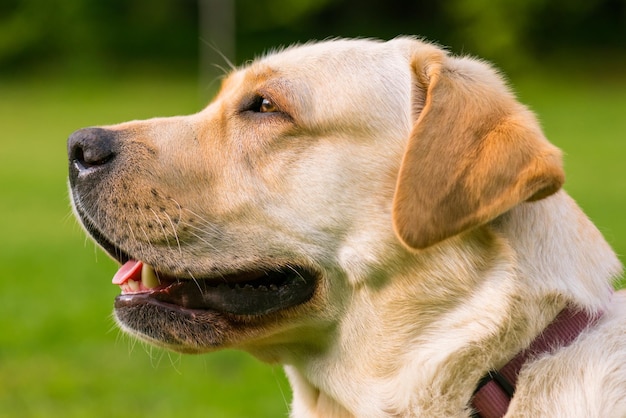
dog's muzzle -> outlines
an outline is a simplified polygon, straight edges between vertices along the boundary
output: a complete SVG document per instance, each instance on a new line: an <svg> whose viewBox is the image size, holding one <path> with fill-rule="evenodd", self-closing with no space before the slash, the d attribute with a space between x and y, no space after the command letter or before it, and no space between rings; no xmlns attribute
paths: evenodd
<svg viewBox="0 0 626 418"><path fill-rule="evenodd" d="M159 255L160 247L155 243L143 242L139 245L131 245L123 239L118 231L129 226L124 216L143 209L130 204L106 210L105 203L129 198L116 193L127 193L132 199L133 191L120 187L120 183L131 184L137 172L145 183L146 174L131 147L124 132L98 128L86 128L75 132L68 138L69 179L75 212L89 234L121 267L113 279L113 283L119 285L122 292L115 300L115 314L121 324L152 341L163 341L176 349L220 344L219 338L206 340L206 335L220 336L219 332L207 331L209 324L197 318L210 318L211 323L228 318L246 318L263 316L303 304L314 296L320 275L309 268L283 263L267 266L232 267L201 274L190 274L185 277L173 273L153 255L151 264L141 260L145 254L139 254L137 248ZM177 334L182 326L193 337L194 343L189 343L185 337Z"/></svg>

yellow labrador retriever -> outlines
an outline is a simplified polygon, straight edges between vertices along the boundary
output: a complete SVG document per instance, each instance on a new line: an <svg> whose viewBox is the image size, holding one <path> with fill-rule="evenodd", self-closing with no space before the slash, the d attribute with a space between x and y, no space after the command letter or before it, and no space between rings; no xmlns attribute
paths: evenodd
<svg viewBox="0 0 626 418"><path fill-rule="evenodd" d="M367 40L334 40L288 48L257 60L228 76L215 100L198 114L78 130L68 140L71 194L75 211L87 231L121 266L113 280L123 290L115 302L115 316L123 330L143 340L178 352L195 353L238 347L269 363L283 363L293 388L292 417L458 417L481 416L536 417L626 417L626 295L613 292L611 282L621 273L620 263L599 232L561 188L564 180L560 151L546 140L533 114L516 100L496 71L483 61L453 56L431 43L405 37L386 42Z"/></svg>

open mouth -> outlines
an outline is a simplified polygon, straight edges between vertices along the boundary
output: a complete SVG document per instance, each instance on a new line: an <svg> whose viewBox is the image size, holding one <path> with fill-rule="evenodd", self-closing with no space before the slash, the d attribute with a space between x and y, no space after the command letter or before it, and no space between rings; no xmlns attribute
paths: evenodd
<svg viewBox="0 0 626 418"><path fill-rule="evenodd" d="M252 269L239 271L228 274L209 277L185 278L174 277L162 272L148 264L134 259L106 238L89 219L80 206L76 204L75 208L86 229L92 237L102 248L122 265L113 278L113 283L121 287L122 293L115 300L115 309L125 309L155 303L175 310L204 311L213 311L238 315L262 315L302 304L311 299L316 289L319 275L304 267L286 265L270 269Z"/></svg>
<svg viewBox="0 0 626 418"><path fill-rule="evenodd" d="M211 310L238 315L262 315L304 303L312 297L316 286L316 276L306 269L297 267L285 267L272 270L249 270L211 278L187 279L178 279L155 271L153 267L140 261L128 260L113 277L113 283L121 286L122 294L116 298L115 308L121 308L143 303L149 300L156 301L189 310Z"/></svg>

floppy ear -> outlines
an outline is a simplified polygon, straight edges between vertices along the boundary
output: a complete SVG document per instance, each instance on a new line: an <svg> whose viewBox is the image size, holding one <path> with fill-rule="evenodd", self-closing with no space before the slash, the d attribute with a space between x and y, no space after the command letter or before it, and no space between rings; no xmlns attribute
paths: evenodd
<svg viewBox="0 0 626 418"><path fill-rule="evenodd" d="M467 58L453 58L440 50L428 47L425 52L416 51L412 63L414 86L414 106L419 113L413 126L400 169L393 202L393 220L395 231L404 244L413 249L425 248L461 232L488 222L521 202L542 199L556 192L564 182L560 151L546 140L533 114L517 102L497 74L487 64Z"/></svg>

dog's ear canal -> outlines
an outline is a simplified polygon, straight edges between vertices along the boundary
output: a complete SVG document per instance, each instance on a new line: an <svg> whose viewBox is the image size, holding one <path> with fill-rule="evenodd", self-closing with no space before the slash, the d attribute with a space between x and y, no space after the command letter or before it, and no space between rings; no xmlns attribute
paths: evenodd
<svg viewBox="0 0 626 418"><path fill-rule="evenodd" d="M453 58L433 46L421 44L412 59L415 119L399 171L393 204L393 220L395 231L402 242L411 249L423 249L462 232L488 222L521 202L542 199L558 191L564 182L560 151L546 140L533 114L517 101L494 70L484 63L465 58Z"/></svg>

